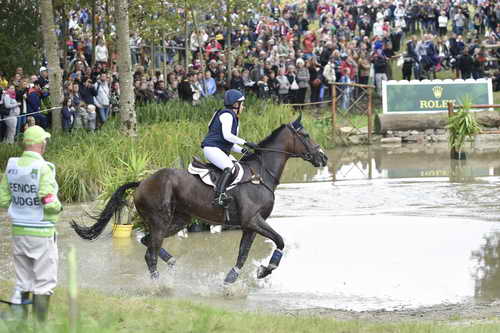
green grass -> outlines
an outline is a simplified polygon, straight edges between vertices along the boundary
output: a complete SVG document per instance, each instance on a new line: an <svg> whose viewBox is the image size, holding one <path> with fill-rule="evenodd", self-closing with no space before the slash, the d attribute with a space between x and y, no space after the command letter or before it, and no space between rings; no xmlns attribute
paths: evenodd
<svg viewBox="0 0 500 333"><path fill-rule="evenodd" d="M293 316L243 312L233 312L194 302L175 300L152 296L132 297L123 297L107 296L92 290L83 290L79 294L80 326L78 332L82 333L89 332L95 333L114 332L164 332L187 333L232 332L316 333L435 333L498 333L498 323L460 325L453 321L449 324L445 322L401 322L387 323L360 321L339 321L329 317L307 316ZM51 303L47 332L59 333L69 333L67 296L65 289L60 288L52 298ZM3 327L0 320L0 333L7 332ZM0 290L4 295L8 292L3 286ZM36 332L29 327L25 332ZM18 329L10 332L24 332Z"/></svg>

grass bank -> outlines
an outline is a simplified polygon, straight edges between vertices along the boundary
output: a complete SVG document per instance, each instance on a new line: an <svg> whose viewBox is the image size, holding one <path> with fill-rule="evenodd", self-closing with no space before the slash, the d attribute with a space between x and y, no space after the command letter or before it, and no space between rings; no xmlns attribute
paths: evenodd
<svg viewBox="0 0 500 333"><path fill-rule="evenodd" d="M200 333L219 332L226 332L309 333L460 333L498 333L498 324L458 324L458 320L453 323L423 322L404 322L382 323L359 321L338 321L333 318L328 318L316 316L292 316L228 311L201 304L188 301L173 300L152 296L132 297L128 296L124 297L107 296L91 290L82 290L79 297L80 321L79 333L150 332ZM69 333L67 297L64 289L60 288L52 298L49 316L49 322L46 332L57 333ZM9 332L3 327L0 320L0 333ZM2 295L7 292L4 288L0 288ZM30 328L25 332L35 332ZM24 332L18 329L14 332Z"/></svg>
<svg viewBox="0 0 500 333"><path fill-rule="evenodd" d="M97 194L102 192L108 180L125 167L134 165L139 159L146 162L145 170L155 170L166 167L182 167L187 165L193 155L203 156L200 146L201 141L206 133L208 123L214 110L221 107L221 99L206 99L203 104L195 107L181 102L174 102L163 105L151 105L138 108L139 134L137 138L130 138L122 136L119 131L119 123L117 119L110 120L103 129L95 133L90 133L80 130L58 136L52 138L45 157L57 166L57 178L60 185L61 198L66 202L76 202L94 200ZM242 116L240 135L248 140L259 142L283 123L291 122L298 115L289 108L273 104L251 97L246 104L246 109ZM329 139L328 125L304 113L303 123L311 134L323 147L327 146ZM9 157L20 155L22 149L18 145L2 145L0 147L0 167L4 168Z"/></svg>

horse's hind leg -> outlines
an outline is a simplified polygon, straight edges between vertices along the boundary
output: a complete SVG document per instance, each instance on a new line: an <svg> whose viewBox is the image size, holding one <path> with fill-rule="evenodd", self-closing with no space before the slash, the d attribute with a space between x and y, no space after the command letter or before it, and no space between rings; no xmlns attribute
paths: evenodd
<svg viewBox="0 0 500 333"><path fill-rule="evenodd" d="M166 250L162 247L160 247L159 254L158 254L161 259L171 267L175 266L175 258ZM151 235L149 234L148 234L141 238L141 243L147 247L149 247Z"/></svg>
<svg viewBox="0 0 500 333"><path fill-rule="evenodd" d="M159 279L159 273L157 269L157 261L160 250L162 247L163 238L164 238L163 234L162 229L155 229L151 232L149 240L148 247L145 256L145 260L147 264L152 279Z"/></svg>
<svg viewBox="0 0 500 333"><path fill-rule="evenodd" d="M179 213L175 213L171 223L166 226L166 230L164 232L163 238L169 237L175 234L184 228L191 220L191 216L184 214ZM161 259L171 267L175 265L176 259L166 250L160 246L159 250L158 255ZM151 234L147 234L141 239L141 243L149 248L151 241ZM148 262L148 253L146 253L146 262ZM148 265L149 268L149 262Z"/></svg>
<svg viewBox="0 0 500 333"><path fill-rule="evenodd" d="M247 228L254 231L263 236L270 239L275 243L277 247L273 253L269 263L267 267L263 266L260 266L257 274L257 278L261 279L267 276L272 273L272 271L278 267L281 260L284 247L284 243L282 237L273 229L269 225L260 214L256 214L248 223L241 227Z"/></svg>
<svg viewBox="0 0 500 333"><path fill-rule="evenodd" d="M256 231L247 230L243 230L243 234L240 243L239 252L235 268L234 266L227 275L224 281L225 284L230 284L235 282L239 276L240 271L247 259L250 250L256 235Z"/></svg>
<svg viewBox="0 0 500 333"><path fill-rule="evenodd" d="M192 220L190 215L179 213L175 213L173 217L169 219L169 213L163 220L158 217L151 217L151 233L142 238L141 242L148 247L145 258L152 279L156 279L160 276L157 270L157 260L158 256L167 263L171 267L175 265L175 258L162 247L162 243L164 238L172 236L185 227Z"/></svg>

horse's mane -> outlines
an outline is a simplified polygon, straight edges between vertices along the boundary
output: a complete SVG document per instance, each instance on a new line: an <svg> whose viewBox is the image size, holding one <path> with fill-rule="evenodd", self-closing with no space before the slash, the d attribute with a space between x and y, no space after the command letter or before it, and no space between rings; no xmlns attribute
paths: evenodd
<svg viewBox="0 0 500 333"><path fill-rule="evenodd" d="M271 134L261 141L258 144L259 147L264 147L275 141L276 138L282 130L287 125L283 124L282 125L274 130ZM247 154L241 158L242 163L243 162L247 162L255 159L258 151L255 153Z"/></svg>

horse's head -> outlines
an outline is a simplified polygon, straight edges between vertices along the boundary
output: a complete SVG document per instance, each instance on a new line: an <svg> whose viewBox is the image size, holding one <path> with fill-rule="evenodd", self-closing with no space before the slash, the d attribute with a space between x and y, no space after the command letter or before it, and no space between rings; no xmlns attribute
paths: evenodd
<svg viewBox="0 0 500 333"><path fill-rule="evenodd" d="M321 167L326 166L328 159L326 155L321 148L319 144L315 143L314 141L306 131L301 122L301 114L296 120L288 124L287 123L287 127L292 133L290 152L305 160L310 162L313 166L317 167Z"/></svg>

